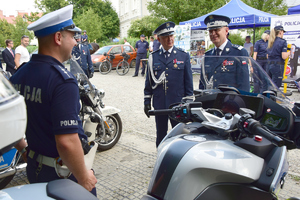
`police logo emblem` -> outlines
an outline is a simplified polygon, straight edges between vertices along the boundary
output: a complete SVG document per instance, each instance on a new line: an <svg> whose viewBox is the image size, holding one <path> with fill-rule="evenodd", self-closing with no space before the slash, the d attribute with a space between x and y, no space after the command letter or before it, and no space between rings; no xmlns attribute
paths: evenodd
<svg viewBox="0 0 300 200"><path fill-rule="evenodd" d="M166 27L169 28L170 27L170 23L166 23Z"/></svg>
<svg viewBox="0 0 300 200"><path fill-rule="evenodd" d="M214 19L212 15L210 15L209 18L211 20L213 20Z"/></svg>

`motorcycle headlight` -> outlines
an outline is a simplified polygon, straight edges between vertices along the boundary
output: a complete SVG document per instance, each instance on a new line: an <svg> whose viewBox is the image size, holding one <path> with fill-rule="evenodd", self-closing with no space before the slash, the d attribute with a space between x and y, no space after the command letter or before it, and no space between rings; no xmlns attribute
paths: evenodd
<svg viewBox="0 0 300 200"><path fill-rule="evenodd" d="M97 88L97 95L98 95L100 99L104 98L105 94L105 91L102 89L98 90Z"/></svg>

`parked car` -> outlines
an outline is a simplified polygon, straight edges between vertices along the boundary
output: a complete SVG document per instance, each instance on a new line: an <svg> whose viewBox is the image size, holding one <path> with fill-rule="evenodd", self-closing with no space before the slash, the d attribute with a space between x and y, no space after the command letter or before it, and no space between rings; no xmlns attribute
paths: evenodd
<svg viewBox="0 0 300 200"><path fill-rule="evenodd" d="M115 68L119 62L123 59L122 54L124 52L130 56L128 62L130 65L130 67L135 67L136 60L136 56L137 54L135 50L132 46L128 45L112 45L108 46L105 46L99 49L93 54L92 53L91 57L93 64L93 66L95 70L99 71L99 67L101 62L105 59L105 56L103 55L106 51L107 54L112 54L116 57L115 58L112 63L112 67Z"/></svg>

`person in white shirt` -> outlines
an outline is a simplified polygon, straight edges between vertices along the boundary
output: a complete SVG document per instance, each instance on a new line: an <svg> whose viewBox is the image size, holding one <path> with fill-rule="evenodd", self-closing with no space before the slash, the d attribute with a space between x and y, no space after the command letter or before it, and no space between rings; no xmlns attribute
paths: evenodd
<svg viewBox="0 0 300 200"><path fill-rule="evenodd" d="M153 50L153 44L154 38L152 35L150 38L149 49L149 51L152 52Z"/></svg>
<svg viewBox="0 0 300 200"><path fill-rule="evenodd" d="M24 62L28 62L30 60L30 56L28 51L26 47L29 45L29 36L23 35L21 39L21 45L16 48L15 51L15 61L14 59L16 67L17 68Z"/></svg>
<svg viewBox="0 0 300 200"><path fill-rule="evenodd" d="M245 42L246 41L244 44L244 47L247 51L250 57L252 56L253 52L253 44L249 41L251 41L251 37L250 36L246 36Z"/></svg>
<svg viewBox="0 0 300 200"><path fill-rule="evenodd" d="M130 43L126 41L128 40L124 39L124 45L130 45Z"/></svg>

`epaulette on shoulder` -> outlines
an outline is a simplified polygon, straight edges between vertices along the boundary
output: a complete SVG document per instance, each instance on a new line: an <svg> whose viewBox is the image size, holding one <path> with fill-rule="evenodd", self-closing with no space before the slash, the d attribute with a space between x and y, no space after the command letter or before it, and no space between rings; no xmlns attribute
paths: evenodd
<svg viewBox="0 0 300 200"><path fill-rule="evenodd" d="M150 53L153 54L160 51L160 49L157 50L152 52Z"/></svg>
<svg viewBox="0 0 300 200"><path fill-rule="evenodd" d="M60 73L64 80L73 79L74 79L74 77L71 72L70 72L63 67L59 65L51 65Z"/></svg>
<svg viewBox="0 0 300 200"><path fill-rule="evenodd" d="M181 48L177 47L177 49L183 52L187 53L186 50L185 50Z"/></svg>
<svg viewBox="0 0 300 200"><path fill-rule="evenodd" d="M233 44L232 46L237 49L240 50L241 50L245 47L239 45Z"/></svg>

